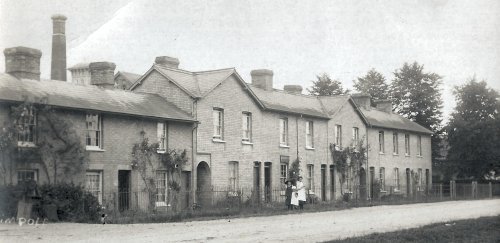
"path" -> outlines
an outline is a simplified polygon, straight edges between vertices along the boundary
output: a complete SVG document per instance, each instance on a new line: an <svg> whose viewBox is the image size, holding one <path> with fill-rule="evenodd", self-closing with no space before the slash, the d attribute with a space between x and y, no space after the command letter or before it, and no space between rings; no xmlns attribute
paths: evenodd
<svg viewBox="0 0 500 243"><path fill-rule="evenodd" d="M377 232L393 231L435 223L479 217L500 215L500 198L491 200L457 201L389 206L365 207L339 211L293 214L264 217L239 218L228 220L219 220L172 223L112 225L61 223L36 226L0 225L0 242L135 242L275 242L279 241L298 242L316 242L362 235Z"/></svg>

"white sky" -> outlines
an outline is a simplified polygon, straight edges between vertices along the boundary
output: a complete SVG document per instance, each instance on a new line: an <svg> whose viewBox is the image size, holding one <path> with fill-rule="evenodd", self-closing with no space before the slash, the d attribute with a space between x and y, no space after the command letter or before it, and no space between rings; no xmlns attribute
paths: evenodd
<svg viewBox="0 0 500 243"><path fill-rule="evenodd" d="M151 66L155 57L164 55L180 58L180 68L193 71L234 67L247 82L251 81L249 73L253 69L266 68L274 70L274 88L282 88L284 84L300 84L305 87L309 87L316 74L325 72L342 81L346 87L351 88L353 80L373 68L385 75L388 80L392 79L394 70L399 68L406 62L416 61L425 65L424 71L435 72L443 76L444 111L446 115L455 107L451 91L453 85L459 85L474 75L479 79L485 79L491 87L500 90L500 0L466 1L429 0L425 1L373 1L295 1L291 0L271 1L267 0L251 1L218 0L214 1L161 0L119 0L103 1L75 0L71 1L53 0L0 0L0 48L27 46L42 50L42 78L49 78L52 28L51 15L58 13L68 16L66 27L68 54L68 67L80 62L103 61L115 61L118 70L142 74ZM4 58L0 58L0 65L4 67Z"/></svg>

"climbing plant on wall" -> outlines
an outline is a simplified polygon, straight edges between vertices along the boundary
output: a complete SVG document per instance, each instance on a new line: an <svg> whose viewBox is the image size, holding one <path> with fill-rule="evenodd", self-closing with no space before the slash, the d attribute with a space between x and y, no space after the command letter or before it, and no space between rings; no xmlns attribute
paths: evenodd
<svg viewBox="0 0 500 243"><path fill-rule="evenodd" d="M13 175L17 165L22 165L22 163L38 163L45 173L49 184L51 183L56 184L61 181L73 181L76 175L84 176L81 172L85 170L88 159L88 154L83 145L82 140L76 132L71 121L64 114L61 110L58 110L46 103L46 99L40 99L36 101L29 101L28 97L22 104L12 105L8 119L2 125L0 136L0 147L1 159L0 172L3 175L5 184L13 184ZM29 142L22 141L29 137ZM26 120L30 120L27 124ZM8 174L9 179L6 178Z"/></svg>
<svg viewBox="0 0 500 243"><path fill-rule="evenodd" d="M166 171L168 180L167 183L168 188L167 193L168 205L175 209L177 201L177 195L181 189L180 180L181 172L184 165L188 162L187 151L185 150L176 150L170 149L166 151L158 152L159 144L157 143L150 143L144 131L140 131L141 141L133 145L131 154L132 158L131 164L132 168L138 172L145 186L145 189L150 196L150 202L149 207L153 208L156 200L155 196L158 192L156 182L156 176L155 172L158 170L162 170Z"/></svg>
<svg viewBox="0 0 500 243"><path fill-rule="evenodd" d="M361 170L364 164L366 166L366 153L367 151L366 146L363 145L363 139L359 139L361 140L356 143L351 143L351 145L347 147L342 148L334 144L330 144L330 150L332 158L337 170L340 186L340 192L345 199L348 195L352 193L357 193L357 189L358 189ZM344 191L344 187L345 187L347 191Z"/></svg>

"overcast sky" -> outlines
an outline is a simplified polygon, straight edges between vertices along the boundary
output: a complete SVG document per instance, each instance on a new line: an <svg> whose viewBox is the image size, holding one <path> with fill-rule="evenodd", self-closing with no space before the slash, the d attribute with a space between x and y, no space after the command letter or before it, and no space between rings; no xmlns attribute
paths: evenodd
<svg viewBox="0 0 500 243"><path fill-rule="evenodd" d="M454 85L461 84L474 75L479 79L485 79L491 87L500 91L500 0L466 1L429 0L425 1L347 1L271 1L267 0L251 1L220 0L216 1L158 0L112 0L104 1L74 0L70 1L54 0L0 0L0 49L21 45L42 50L42 78L50 78L50 63L52 23L50 18L52 14L62 14L68 17L66 26L68 53L68 67L80 62L111 61L117 64L117 71L126 71L142 74L152 65L155 57L164 55L180 58L180 68L193 71L234 67L247 82L251 81L249 73L253 69L267 68L274 70L274 87L281 89L284 84L299 84L308 88L317 74L325 72L342 81L345 86L351 88L353 80L373 68L385 75L388 80L392 80L394 70L399 68L406 62L416 61L425 65L424 71L434 72L443 76L444 113L448 115L454 106L451 91ZM4 58L0 58L0 65L4 68Z"/></svg>

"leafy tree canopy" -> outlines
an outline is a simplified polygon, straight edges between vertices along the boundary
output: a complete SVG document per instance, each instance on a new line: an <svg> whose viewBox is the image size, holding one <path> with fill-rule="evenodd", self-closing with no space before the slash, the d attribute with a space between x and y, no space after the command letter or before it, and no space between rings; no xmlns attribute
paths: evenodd
<svg viewBox="0 0 500 243"><path fill-rule="evenodd" d="M435 161L440 155L440 147L442 139L442 99L440 90L440 86L442 82L442 77L436 73L424 72L424 66L415 62L411 64L406 63L399 69L395 70L394 74L395 76L390 86L390 91L394 105L393 110L399 114L429 129L435 133L431 136L432 150L432 160Z"/></svg>
<svg viewBox="0 0 500 243"><path fill-rule="evenodd" d="M320 75L315 76L317 77L317 81L313 81L312 80L313 84L310 89L308 87L308 92L313 95L321 96L325 96L340 95L349 93L349 89L344 89L341 82L337 80L331 79L328 74L324 73Z"/></svg>
<svg viewBox="0 0 500 243"><path fill-rule="evenodd" d="M485 81L477 82L474 77L465 84L461 86L455 87L454 93L457 104L449 123L446 129L448 134L449 149L447 158L451 168L455 168L459 176L464 177L472 177L478 179L485 177L492 171L496 174L500 173L500 129L499 108L500 102L498 101L499 95L495 90L488 88Z"/></svg>
<svg viewBox="0 0 500 243"><path fill-rule="evenodd" d="M372 105L374 105L373 100L389 99L389 86L386 81L385 77L374 69L370 69L366 75L362 77L358 77L357 80L354 80L354 88L359 92L370 95L372 99Z"/></svg>
<svg viewBox="0 0 500 243"><path fill-rule="evenodd" d="M442 115L442 104L443 102L441 97L440 86L442 82L442 77L435 73L427 73L423 71L424 66L415 62L411 64L406 63L399 69L394 72L395 76L390 87L390 91L394 105L394 110L401 115L433 131L437 131L441 127Z"/></svg>

